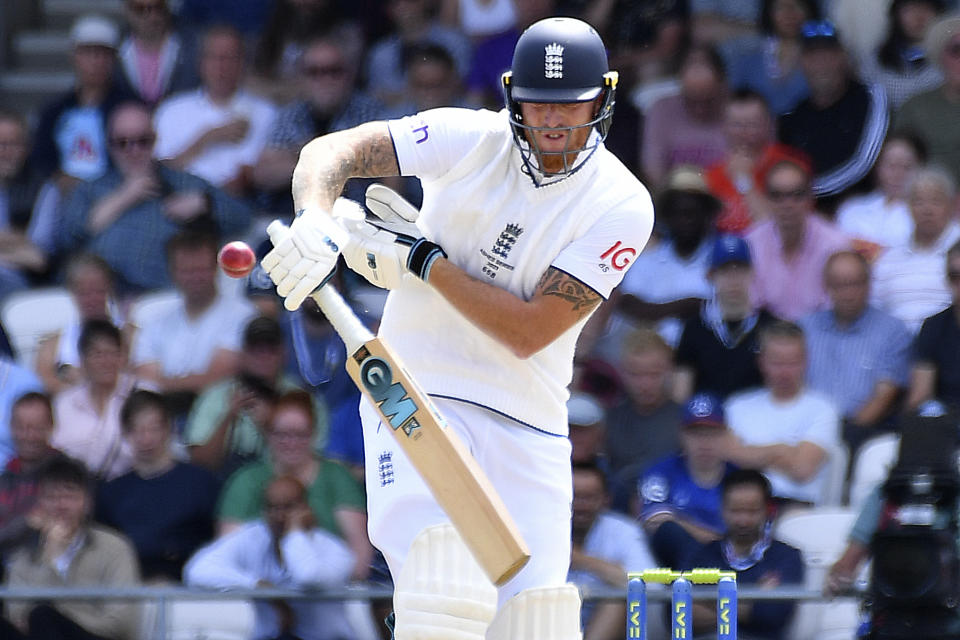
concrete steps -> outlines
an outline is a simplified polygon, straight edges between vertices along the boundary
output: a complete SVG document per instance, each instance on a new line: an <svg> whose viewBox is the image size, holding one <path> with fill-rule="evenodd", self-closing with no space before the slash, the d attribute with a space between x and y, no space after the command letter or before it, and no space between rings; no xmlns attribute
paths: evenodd
<svg viewBox="0 0 960 640"><path fill-rule="evenodd" d="M120 25L122 21L123 0L40 0L38 24L31 24L12 34L8 68L0 70L0 104L34 117L38 110L54 97L72 86L73 77L70 65L70 53L69 30L76 18L87 13L98 13L115 19Z"/></svg>

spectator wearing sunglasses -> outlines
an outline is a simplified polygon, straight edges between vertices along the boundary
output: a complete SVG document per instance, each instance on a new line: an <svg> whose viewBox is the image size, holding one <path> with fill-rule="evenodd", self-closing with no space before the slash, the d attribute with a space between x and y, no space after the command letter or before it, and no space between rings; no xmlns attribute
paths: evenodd
<svg viewBox="0 0 960 640"><path fill-rule="evenodd" d="M330 31L317 36L305 45L299 63L301 97L280 109L266 146L255 164L252 175L255 186L264 191L264 202L271 210L289 215L293 208L290 192L290 181L302 146L317 136L353 127L362 123L390 116L382 103L356 88L357 65L350 60L351 46L340 31ZM365 185L348 185L347 192L353 199L362 202Z"/></svg>
<svg viewBox="0 0 960 640"><path fill-rule="evenodd" d="M943 73L943 83L934 89L915 95L906 102L896 116L895 129L915 132L927 144L930 164L940 164L950 171L954 178L960 181L960 14L953 14L935 23L928 33L924 44L929 60L938 66Z"/></svg>
<svg viewBox="0 0 960 640"><path fill-rule="evenodd" d="M251 213L247 207L196 176L167 167L154 161L152 154L155 138L149 109L140 103L125 103L114 110L108 123L109 150L113 166L102 178L77 186L65 204L58 236L61 248L67 251L83 250L98 254L106 260L118 276L118 287L122 293L133 294L170 285L164 247L165 242L186 226L213 228L225 235L240 235L249 225Z"/></svg>
<svg viewBox="0 0 960 640"><path fill-rule="evenodd" d="M781 142L804 151L812 159L813 169L812 192L819 197L839 195L865 177L877 159L889 124L888 106L885 92L881 85L865 85L855 78L849 58L832 23L825 21L810 21L803 25L801 64L809 89L809 96L792 111L782 116L779 122L779 137Z"/></svg>
<svg viewBox="0 0 960 640"><path fill-rule="evenodd" d="M754 265L754 296L759 307L764 307L779 318L795 321L808 313L824 308L828 301L822 278L823 268L830 254L849 247L849 241L839 229L819 216L814 209L813 178L809 163L796 151L774 157L761 173L770 211L770 219L755 226L746 237Z"/></svg>

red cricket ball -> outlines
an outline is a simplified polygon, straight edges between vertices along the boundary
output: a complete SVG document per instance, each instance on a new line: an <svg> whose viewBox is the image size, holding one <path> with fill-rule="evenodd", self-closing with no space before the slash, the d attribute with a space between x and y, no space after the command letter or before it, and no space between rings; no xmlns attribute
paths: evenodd
<svg viewBox="0 0 960 640"><path fill-rule="evenodd" d="M241 241L232 241L223 246L218 254L218 263L223 271L229 276L235 278L242 278L248 275L252 270L256 263L256 255L249 245Z"/></svg>

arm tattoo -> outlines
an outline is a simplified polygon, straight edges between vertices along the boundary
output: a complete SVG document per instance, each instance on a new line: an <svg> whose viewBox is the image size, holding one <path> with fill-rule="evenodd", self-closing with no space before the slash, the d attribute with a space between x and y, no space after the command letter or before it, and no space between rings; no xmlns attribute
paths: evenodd
<svg viewBox="0 0 960 640"><path fill-rule="evenodd" d="M301 152L301 157L293 176L293 190L295 202L299 194L315 193L330 205L341 192L347 180L352 177L382 177L399 175L399 168L391 137L385 122L371 122L349 130L337 132L310 142ZM305 161L304 157L309 150L310 159Z"/></svg>
<svg viewBox="0 0 960 640"><path fill-rule="evenodd" d="M537 293L541 295L557 296L569 302L573 311L577 313L579 318L583 318L588 313L601 301L601 295L580 281L565 273L551 266L541 278L537 286Z"/></svg>

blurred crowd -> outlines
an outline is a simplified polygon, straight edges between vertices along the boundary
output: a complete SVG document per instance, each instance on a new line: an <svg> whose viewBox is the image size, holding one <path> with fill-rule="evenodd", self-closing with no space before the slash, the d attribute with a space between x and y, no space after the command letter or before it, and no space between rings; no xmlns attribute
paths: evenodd
<svg viewBox="0 0 960 640"><path fill-rule="evenodd" d="M655 236L590 322L580 342L569 410L574 469L572 581L623 586L626 571L651 566L725 566L764 587L804 581L798 550L772 539L771 522L785 510L846 503L856 453L874 436L897 431L899 417L936 400L948 406L960 401L960 227L956 183L960 175L960 15L954 0L215 0L124 0L122 24L98 14L82 15L69 31L75 87L32 114L0 109L0 307L51 285L70 291L77 319L20 355L0 325L0 542L7 583L15 585L117 585L170 581L214 588L390 584L384 563L366 539L364 458L355 389L344 371L345 348L315 306L285 312L260 269L240 283L217 274L217 249L227 240L244 239L264 252L267 222L291 217L290 179L302 145L319 135L437 107L502 108L500 81L522 28L546 15L576 15L598 28L619 74L615 119L606 145L648 186L656 204ZM10 605L1 631L28 637L126 638L137 637L137 612L129 604ZM352 639L342 604L258 603L256 638ZM763 638L783 638L791 607L771 602L741 617L741 631ZM608 602L583 609L586 639L622 638L622 606ZM384 296L341 268L337 284L372 325ZM384 180L417 204L422 196L415 178ZM346 194L362 202L364 181L350 181Z"/></svg>

